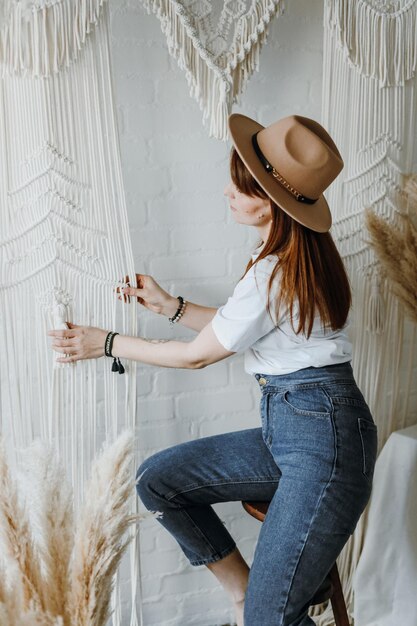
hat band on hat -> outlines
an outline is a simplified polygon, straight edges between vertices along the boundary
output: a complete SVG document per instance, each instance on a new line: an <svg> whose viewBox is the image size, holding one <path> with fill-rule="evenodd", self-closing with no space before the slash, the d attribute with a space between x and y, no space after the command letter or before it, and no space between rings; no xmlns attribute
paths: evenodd
<svg viewBox="0 0 417 626"><path fill-rule="evenodd" d="M271 172L275 179L288 191L295 196L296 200L303 203L310 204L314 204L319 199L312 199L307 197L302 194L297 190L271 165L262 152L260 148L256 137L259 131L252 135L252 144L256 154L264 167L266 171Z"/></svg>

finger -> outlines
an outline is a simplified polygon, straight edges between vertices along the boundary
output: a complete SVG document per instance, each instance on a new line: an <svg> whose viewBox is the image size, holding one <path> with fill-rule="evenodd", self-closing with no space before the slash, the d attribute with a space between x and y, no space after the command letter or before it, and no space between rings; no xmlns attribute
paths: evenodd
<svg viewBox="0 0 417 626"><path fill-rule="evenodd" d="M130 303L130 296L133 298L134 297L136 297L137 301L142 304L144 303L144 299L138 294L144 290L142 289L138 289L130 287L131 288L126 288L121 291L124 295L124 297L128 297ZM127 295L127 294L131 294L129 295L131 296Z"/></svg>
<svg viewBox="0 0 417 626"><path fill-rule="evenodd" d="M77 348L75 347L71 347L67 346L65 347L57 346L53 346L54 351L62 353L68 355L75 355L77 352Z"/></svg>
<svg viewBox="0 0 417 626"><path fill-rule="evenodd" d="M67 357L61 357L56 359L56 362L62 363L73 362L78 360L78 357L75 355Z"/></svg>
<svg viewBox="0 0 417 626"><path fill-rule="evenodd" d="M130 297L127 295L122 291L123 295L123 302L130 302ZM122 299L122 295L121 297L120 295L118 299Z"/></svg>
<svg viewBox="0 0 417 626"><path fill-rule="evenodd" d="M63 330L51 330L47 331L47 335L61 339L69 339L74 338L78 335L72 330L67 330L61 329Z"/></svg>
<svg viewBox="0 0 417 626"><path fill-rule="evenodd" d="M125 278L121 278L119 281L119 283L121 283L124 285L129 285L129 276L125 276ZM121 291L119 290L124 288L122 287L120 287L120 285L117 287L116 287L115 291L117 292Z"/></svg>
<svg viewBox="0 0 417 626"><path fill-rule="evenodd" d="M128 286L130 286L129 280L129 276L127 274L124 278L119 281L119 282L123 283ZM117 286L114 291L117 293L121 293L125 287L123 286Z"/></svg>
<svg viewBox="0 0 417 626"><path fill-rule="evenodd" d="M124 294L129 294L132 296L139 296L144 290L145 289L138 287L140 288L130 287L124 287L126 288L122 288L121 291Z"/></svg>
<svg viewBox="0 0 417 626"><path fill-rule="evenodd" d="M61 339L54 339L53 343L51 344L52 346L69 347L74 347L74 340L72 339L65 339L59 340Z"/></svg>

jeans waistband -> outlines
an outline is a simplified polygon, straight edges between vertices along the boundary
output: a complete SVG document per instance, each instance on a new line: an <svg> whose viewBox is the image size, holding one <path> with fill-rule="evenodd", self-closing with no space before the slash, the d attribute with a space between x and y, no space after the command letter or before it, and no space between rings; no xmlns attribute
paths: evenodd
<svg viewBox="0 0 417 626"><path fill-rule="evenodd" d="M317 382L330 382L334 381L338 382L342 381L351 382L355 382L353 374L353 370L351 364L351 360L343 363L319 367L308 367L286 374L276 375L257 373L254 375L262 389L267 389L268 387L279 388L284 388L290 384Z"/></svg>

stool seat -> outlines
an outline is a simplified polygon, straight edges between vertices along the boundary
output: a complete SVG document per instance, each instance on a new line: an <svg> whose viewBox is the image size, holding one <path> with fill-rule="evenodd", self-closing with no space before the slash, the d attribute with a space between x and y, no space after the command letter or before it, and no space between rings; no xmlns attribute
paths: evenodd
<svg viewBox="0 0 417 626"><path fill-rule="evenodd" d="M310 601L310 605L317 605L329 600L331 601L336 626L350 626L345 602L336 561ZM266 501L242 501L242 506L251 516L260 521L263 522L269 507L270 502Z"/></svg>

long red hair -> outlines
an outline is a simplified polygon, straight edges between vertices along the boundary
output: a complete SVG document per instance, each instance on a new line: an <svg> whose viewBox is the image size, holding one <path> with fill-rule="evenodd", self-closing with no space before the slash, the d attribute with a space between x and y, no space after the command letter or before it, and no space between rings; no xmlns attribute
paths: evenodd
<svg viewBox="0 0 417 626"><path fill-rule="evenodd" d="M323 326L336 330L341 328L345 325L352 302L350 284L343 262L330 233L319 233L304 226L292 218L269 197L247 169L236 150L232 147L230 158L230 170L232 181L240 192L253 197L270 199L272 222L268 238L261 252L255 261L250 260L244 274L256 263L269 255L277 255L277 260L268 283L267 309L270 314L270 292L277 273L281 270L280 286L276 302L276 311L281 305L288 306L292 328L296 334L303 332L308 339L311 333L316 313L318 312ZM299 319L297 329L294 328L293 310L296 300L299 305Z"/></svg>

